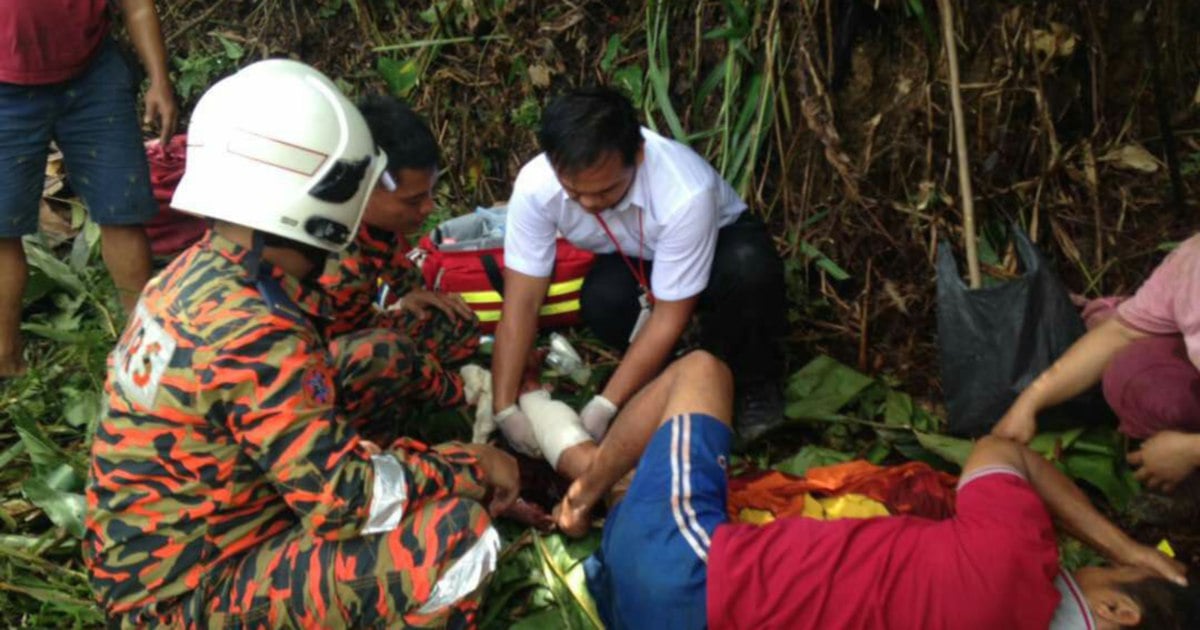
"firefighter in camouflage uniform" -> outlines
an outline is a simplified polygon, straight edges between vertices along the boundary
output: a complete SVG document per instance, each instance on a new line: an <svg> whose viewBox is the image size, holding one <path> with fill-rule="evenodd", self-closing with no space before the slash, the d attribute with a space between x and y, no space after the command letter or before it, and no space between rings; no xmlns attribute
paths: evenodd
<svg viewBox="0 0 1200 630"><path fill-rule="evenodd" d="M379 148L387 155L390 190L380 186L370 194L356 240L342 251L330 257L320 281L333 300L335 315L327 330L339 368L347 370L349 383L362 382L352 375L364 356L386 355L391 363L386 369L396 376L391 387L363 393L372 408L390 410L387 418L374 418L369 414L355 414L371 426L371 435L396 430L395 423L414 402L429 401L441 407L453 407L465 401L462 375L448 367L469 359L478 348L480 332L477 318L460 296L425 290L420 271L407 256L410 246L404 235L417 233L434 208L433 191L437 176L438 152L435 138L425 122L399 99L383 95L368 97L358 104ZM353 336L359 356L350 356L342 351L348 334ZM373 339L379 350L367 350Z"/></svg>
<svg viewBox="0 0 1200 630"><path fill-rule="evenodd" d="M489 495L492 514L513 503L517 482L516 461L489 446L448 444L432 447L401 440L382 450L359 437L342 405L343 387L318 323L331 312L327 295L313 282L328 251L344 245L356 231L366 198L384 171L386 157L377 151L361 115L325 76L296 61L273 60L254 64L213 86L198 103L192 118L187 171L173 201L176 207L214 219L214 228L146 287L135 313L109 359L107 409L96 430L92 450L84 553L94 591L114 627L462 627L474 624L482 582L494 569L500 543L483 503ZM364 390L380 375L362 371Z"/></svg>

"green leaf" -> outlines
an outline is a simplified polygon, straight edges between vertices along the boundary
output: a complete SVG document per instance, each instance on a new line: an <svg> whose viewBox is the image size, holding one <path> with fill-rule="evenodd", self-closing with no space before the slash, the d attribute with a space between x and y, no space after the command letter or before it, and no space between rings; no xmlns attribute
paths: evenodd
<svg viewBox="0 0 1200 630"><path fill-rule="evenodd" d="M544 630L550 628L557 628L561 626L561 622L560 615L557 609L550 608L526 617L511 625L511 630Z"/></svg>
<svg viewBox="0 0 1200 630"><path fill-rule="evenodd" d="M793 456L772 467L781 472L798 476L804 476L809 469L847 462L853 459L852 455L831 449L813 445L807 445Z"/></svg>
<svg viewBox="0 0 1200 630"><path fill-rule="evenodd" d="M956 464L960 467L964 466L973 448L973 442L969 440L919 431L914 432L921 446L949 462Z"/></svg>
<svg viewBox="0 0 1200 630"><path fill-rule="evenodd" d="M74 344L83 343L88 339L88 335L82 332L66 330L62 330L54 326L35 323L24 323L20 325L22 330L39 336L44 338L63 343Z"/></svg>
<svg viewBox="0 0 1200 630"><path fill-rule="evenodd" d="M35 467L42 473L48 472L67 462L69 458L66 453L50 440L36 423L24 418L18 417L13 421L18 434Z"/></svg>
<svg viewBox="0 0 1200 630"><path fill-rule="evenodd" d="M619 34L613 34L609 39L606 46L605 52L600 62L600 69L606 73L610 71L621 49L621 38Z"/></svg>
<svg viewBox="0 0 1200 630"><path fill-rule="evenodd" d="M820 268L826 271L834 280L841 281L850 278L850 274L830 259L817 248L807 241L801 241L799 244L800 253L810 260L815 259L815 264Z"/></svg>
<svg viewBox="0 0 1200 630"><path fill-rule="evenodd" d="M886 394L886 399L884 407L884 423L891 426L911 426L914 416L914 408L911 396L905 393L896 391L889 388Z"/></svg>
<svg viewBox="0 0 1200 630"><path fill-rule="evenodd" d="M1103 493L1110 504L1119 511L1124 509L1136 491L1119 475L1115 458L1096 454L1070 454L1063 457L1062 463L1067 474L1075 479L1088 483Z"/></svg>
<svg viewBox="0 0 1200 630"><path fill-rule="evenodd" d="M595 603L587 588L586 579L581 560L568 553L560 534L546 535L534 535L534 543L543 561L543 572L548 586L555 596L563 622L560 627L582 627L603 628Z"/></svg>
<svg viewBox="0 0 1200 630"><path fill-rule="evenodd" d="M101 400L99 392L89 391L73 392L64 410L65 419L74 427L88 427L101 412Z"/></svg>
<svg viewBox="0 0 1200 630"><path fill-rule="evenodd" d="M58 526L63 528L72 534L76 539L82 539L84 532L83 520L86 509L86 502L82 494L71 493L53 489L40 478L32 478L25 481L22 488L23 493L28 500L44 511L48 518Z"/></svg>
<svg viewBox="0 0 1200 630"><path fill-rule="evenodd" d="M242 58L245 53L243 47L239 44L219 34L215 35L222 45L226 56L229 60L236 61Z"/></svg>
<svg viewBox="0 0 1200 630"><path fill-rule="evenodd" d="M872 446L864 458L872 464L881 465L891 453L891 444L883 440L877 440Z"/></svg>
<svg viewBox="0 0 1200 630"><path fill-rule="evenodd" d="M789 378L786 394L788 402L784 414L791 419L820 419L835 413L847 404L872 383L872 379L846 366L827 356L819 356Z"/></svg>
<svg viewBox="0 0 1200 630"><path fill-rule="evenodd" d="M420 71L416 59L412 58L402 62L386 56L377 59L377 70L389 88L390 92L395 96L405 98L416 86L420 77Z"/></svg>
<svg viewBox="0 0 1200 630"><path fill-rule="evenodd" d="M76 293L86 293L85 283L81 277L65 263L55 257L32 238L26 238L25 243L26 259L30 267L36 269L61 287Z"/></svg>
<svg viewBox="0 0 1200 630"><path fill-rule="evenodd" d="M612 77L613 84L619 89L625 92L635 104L640 104L644 98L643 86L644 82L643 72L640 66L634 65L627 65L617 70Z"/></svg>
<svg viewBox="0 0 1200 630"><path fill-rule="evenodd" d="M1053 461L1057 459L1059 450L1066 451L1083 433L1084 429L1077 428L1072 430L1047 432L1036 435L1029 443L1029 448Z"/></svg>

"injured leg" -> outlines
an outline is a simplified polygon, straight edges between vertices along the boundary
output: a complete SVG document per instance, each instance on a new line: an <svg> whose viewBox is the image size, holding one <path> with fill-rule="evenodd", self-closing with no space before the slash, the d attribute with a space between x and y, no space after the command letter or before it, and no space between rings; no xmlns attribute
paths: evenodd
<svg viewBox="0 0 1200 630"><path fill-rule="evenodd" d="M710 354L698 350L672 364L657 378L632 398L617 417L604 440L593 452L589 466L571 485L564 499L555 511L555 518L560 530L571 536L580 536L586 533L591 524L591 511L600 499L633 468L656 430L670 417L685 413L703 413L728 424L732 413L732 376L727 366Z"/></svg>

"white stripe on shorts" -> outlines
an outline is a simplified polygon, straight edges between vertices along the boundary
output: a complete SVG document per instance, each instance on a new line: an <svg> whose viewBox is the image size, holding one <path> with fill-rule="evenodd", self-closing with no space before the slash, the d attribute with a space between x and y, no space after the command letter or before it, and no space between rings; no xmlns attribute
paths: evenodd
<svg viewBox="0 0 1200 630"><path fill-rule="evenodd" d="M690 483L686 482L686 474L690 473L690 460L684 463L680 453L683 440L682 432L689 432L690 425L683 426L683 415L672 418L671 423L671 446L670 451L671 477L671 494L670 501L673 515L680 532L696 554L702 561L707 562L707 548L697 538L684 514L684 510L691 510L690 499ZM683 489L686 483L687 488L686 495ZM690 434L686 439L690 445Z"/></svg>

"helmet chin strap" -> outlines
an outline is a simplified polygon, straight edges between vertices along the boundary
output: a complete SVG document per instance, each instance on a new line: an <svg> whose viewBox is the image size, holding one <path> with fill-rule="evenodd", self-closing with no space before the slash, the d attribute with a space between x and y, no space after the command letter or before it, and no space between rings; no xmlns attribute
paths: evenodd
<svg viewBox="0 0 1200 630"><path fill-rule="evenodd" d="M257 230L252 232L252 245L246 260L246 264L254 281L259 280L262 264L262 255L265 247L284 248L289 249L298 253L311 265L309 272L301 279L307 282L316 281L323 272L326 261L330 252L321 248Z"/></svg>
<svg viewBox="0 0 1200 630"><path fill-rule="evenodd" d="M252 244L246 259L246 265L249 271L252 281L258 281L260 277L262 254L265 247L265 234L257 230L252 230Z"/></svg>

